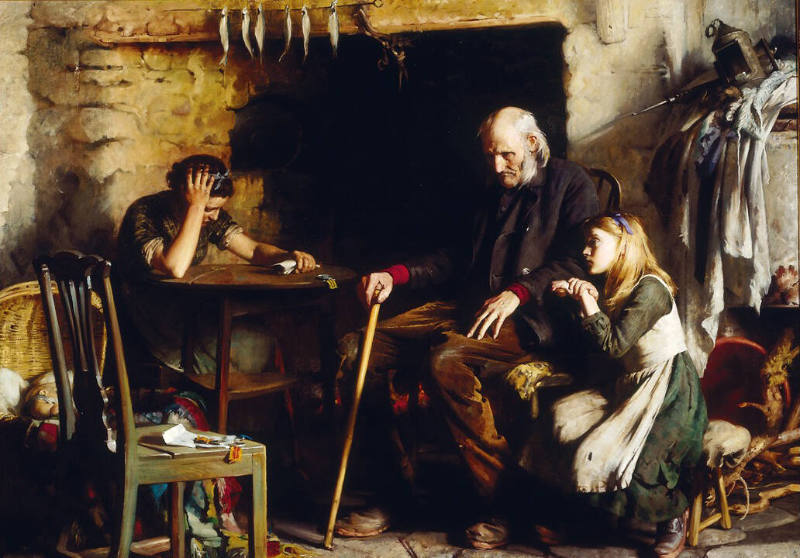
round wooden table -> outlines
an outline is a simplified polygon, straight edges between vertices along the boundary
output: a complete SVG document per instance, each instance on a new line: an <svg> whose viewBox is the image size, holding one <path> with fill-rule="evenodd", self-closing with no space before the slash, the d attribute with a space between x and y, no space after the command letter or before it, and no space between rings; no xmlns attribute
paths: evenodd
<svg viewBox="0 0 800 558"><path fill-rule="evenodd" d="M150 282L192 298L215 299L218 309L218 338L216 359L217 367L215 378L205 375L192 375L196 317L195 310L198 305L190 303L186 321L182 358L184 371L190 373L193 381L217 393L217 430L225 433L227 424L227 411L229 400L253 397L286 388L293 379L275 374L273 379L265 381L266 374L232 374L230 370L231 329L233 302L257 298L260 310L289 310L310 305L322 308L322 303L329 295L356 278L355 272L342 266L322 265L312 272L278 275L271 268L247 264L201 264L188 269L181 279L152 274ZM320 352L333 354L335 343L330 313L322 311L320 315ZM323 369L328 360L324 353L320 358ZM335 284L324 277L329 276L335 280Z"/></svg>

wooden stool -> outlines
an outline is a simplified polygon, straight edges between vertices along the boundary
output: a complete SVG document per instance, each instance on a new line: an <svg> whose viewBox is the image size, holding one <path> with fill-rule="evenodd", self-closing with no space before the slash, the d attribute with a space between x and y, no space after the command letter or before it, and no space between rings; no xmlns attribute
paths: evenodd
<svg viewBox="0 0 800 558"><path fill-rule="evenodd" d="M732 526L722 472L723 465L727 467L734 467L743 457L751 442L750 432L745 428L723 420L710 421L703 438L703 451L706 458L706 465L704 469L702 478L695 483L695 494L690 513L687 538L689 546L697 546L699 532L719 521L723 529L728 529ZM703 497L710 483L716 494L718 510L710 515L706 519L702 519L703 509Z"/></svg>
<svg viewBox="0 0 800 558"><path fill-rule="evenodd" d="M699 482L697 490L691 508L688 525L688 543L691 547L697 545L700 531L720 521L722 529L730 529L732 526L729 508L721 468L717 467L711 470L706 470L706 482ZM702 520L703 508L703 497L710 480L712 484L716 495L718 510Z"/></svg>

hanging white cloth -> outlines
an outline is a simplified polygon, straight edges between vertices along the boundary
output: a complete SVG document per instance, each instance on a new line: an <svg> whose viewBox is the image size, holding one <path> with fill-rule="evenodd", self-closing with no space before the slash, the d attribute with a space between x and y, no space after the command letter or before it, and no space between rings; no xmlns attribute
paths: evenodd
<svg viewBox="0 0 800 558"><path fill-rule="evenodd" d="M671 251L670 269L681 293L679 311L685 325L688 351L698 371L702 374L718 333L720 315L727 305L745 305L759 311L762 299L769 287L771 276L764 191L769 183L766 149L766 140L782 108L797 101L796 65L792 62L781 62L782 69L774 72L756 86L742 88L743 97L728 107L724 116L732 128L722 140L724 144L716 171L709 215L697 215L700 181L689 156L685 158L682 178L682 191L675 196L669 237L680 241L680 245ZM695 276L694 265L697 254L697 221L708 218L708 238L704 279L701 283ZM685 148L694 149L694 140Z"/></svg>

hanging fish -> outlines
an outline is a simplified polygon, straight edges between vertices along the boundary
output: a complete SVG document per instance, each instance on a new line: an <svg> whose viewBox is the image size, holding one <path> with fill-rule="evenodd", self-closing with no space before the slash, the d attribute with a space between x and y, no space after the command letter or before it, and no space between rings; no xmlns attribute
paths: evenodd
<svg viewBox="0 0 800 558"><path fill-rule="evenodd" d="M242 36L244 44L247 49L252 59L254 56L252 46L250 40L250 16L248 8L245 6L242 10Z"/></svg>
<svg viewBox="0 0 800 558"><path fill-rule="evenodd" d="M228 15L227 8L223 6L219 26L220 39L223 49L223 56L219 63L222 67L226 66L227 62L229 47L228 22Z"/></svg>
<svg viewBox="0 0 800 558"><path fill-rule="evenodd" d="M285 46L283 51L278 60L280 63L289 51L291 45L292 27L292 23L290 13L290 9L287 4L285 7L285 21L284 28Z"/></svg>
<svg viewBox="0 0 800 558"><path fill-rule="evenodd" d="M339 34L339 24L338 15L336 9L337 0L333 0L330 6L330 12L328 20L328 30L329 32L333 58L337 57Z"/></svg>
<svg viewBox="0 0 800 558"><path fill-rule="evenodd" d="M265 33L266 26L264 17L263 8L261 4L259 4L257 18L255 28L255 35L256 41L259 51L259 57L260 61L263 61L263 57Z"/></svg>
<svg viewBox="0 0 800 558"><path fill-rule="evenodd" d="M311 28L311 22L308 9L305 5L301 8L302 18L302 24L303 46L304 52L303 61L304 64L308 56L309 50L309 44Z"/></svg>

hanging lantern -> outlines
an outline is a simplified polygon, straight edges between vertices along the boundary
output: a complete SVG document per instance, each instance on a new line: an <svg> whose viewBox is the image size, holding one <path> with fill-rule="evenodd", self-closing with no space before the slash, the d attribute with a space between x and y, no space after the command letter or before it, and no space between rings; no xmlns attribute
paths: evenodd
<svg viewBox="0 0 800 558"><path fill-rule="evenodd" d="M706 37L716 36L712 49L716 59L715 66L718 74L729 83L740 85L749 81L766 77L767 73L773 69L777 69L777 65L769 47L763 38L755 48L748 33L740 29L728 25L716 18L706 29Z"/></svg>

